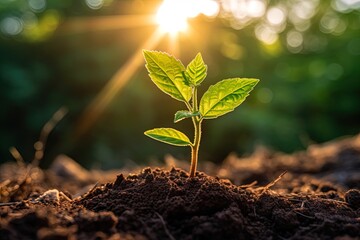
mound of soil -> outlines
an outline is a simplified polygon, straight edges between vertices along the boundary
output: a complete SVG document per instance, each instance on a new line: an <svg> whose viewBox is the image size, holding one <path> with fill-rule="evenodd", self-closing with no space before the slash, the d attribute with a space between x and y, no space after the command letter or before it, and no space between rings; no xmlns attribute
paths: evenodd
<svg viewBox="0 0 360 240"><path fill-rule="evenodd" d="M267 239L271 238L318 239L330 239L336 236L359 236L360 230L359 212L356 205L353 209L347 200L351 196L360 196L360 191L353 190L345 194L345 198L334 191L323 194L298 194L280 195L265 188L252 188L245 186L235 186L228 181L210 177L202 173L198 173L195 178L189 178L186 172L174 168L170 171L145 169L139 175L132 175L126 178L121 175L118 176L115 182L96 189L77 203L94 212L110 211L118 217L117 230L143 236L150 239Z"/></svg>
<svg viewBox="0 0 360 240"><path fill-rule="evenodd" d="M304 152L288 155L261 150L246 159L240 159L232 154L220 167L212 166L210 171L223 178L209 176L199 171L194 178L189 178L187 172L176 168L145 168L137 174L119 174L110 181L112 174L97 174L81 169L74 163L61 160L67 164L45 171L35 168L16 168L11 165L0 166L0 239L172 239L360 239L360 192L358 188L360 151L359 136L329 144L313 147ZM93 185L101 176L106 183ZM293 159L302 159L299 164ZM281 174L285 170L289 171L285 175ZM244 163L248 163L247 172ZM265 160L271 159L271 164Z"/></svg>

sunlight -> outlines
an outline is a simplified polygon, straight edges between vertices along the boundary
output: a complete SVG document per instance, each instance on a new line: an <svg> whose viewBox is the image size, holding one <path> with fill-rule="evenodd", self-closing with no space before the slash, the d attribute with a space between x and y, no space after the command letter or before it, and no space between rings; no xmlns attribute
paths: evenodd
<svg viewBox="0 0 360 240"><path fill-rule="evenodd" d="M169 34L169 52L175 55L179 55L179 50L177 34L182 31L186 31L188 27L188 19L197 17L202 14L208 17L216 17L220 9L219 3L214 0L165 0L159 8L155 17L159 27L145 43L141 45L129 60L118 71L110 80L84 112L78 123L75 136L79 137L88 130L102 113L115 96L130 79L143 62L142 53L142 49L153 49L160 41L164 36L165 32ZM71 33L83 30L89 31L109 30L123 28L130 28L153 24L155 19L150 15L139 16L129 15L127 16L112 16L88 18L86 19L76 18L64 23L61 28L60 32L67 33ZM87 0L88 4L92 3L94 8L103 1L99 0Z"/></svg>
<svg viewBox="0 0 360 240"><path fill-rule="evenodd" d="M121 90L134 74L139 67L143 64L143 57L142 53L143 49L153 49L160 41L163 35L158 29L149 37L147 41L142 44L134 53L129 59L114 75L101 91L91 103L87 108L80 119L76 131L76 136L78 137L85 133L94 123L100 116L108 105L120 90Z"/></svg>
<svg viewBox="0 0 360 240"><path fill-rule="evenodd" d="M176 35L177 33L186 31L188 27L188 19L197 17L198 15L203 14L209 17L215 17L218 13L220 8L219 4L215 1L211 0L164 0L160 6L157 12L156 16L156 20L160 27L162 31L171 35Z"/></svg>
<svg viewBox="0 0 360 240"><path fill-rule="evenodd" d="M188 25L187 20L192 14L188 5L189 1L165 0L159 8L156 17L157 22L159 25L161 30L175 36L179 32L185 31Z"/></svg>

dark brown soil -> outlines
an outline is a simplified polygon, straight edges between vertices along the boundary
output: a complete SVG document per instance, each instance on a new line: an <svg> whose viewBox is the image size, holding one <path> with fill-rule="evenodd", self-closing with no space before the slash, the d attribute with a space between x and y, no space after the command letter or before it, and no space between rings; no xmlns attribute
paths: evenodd
<svg viewBox="0 0 360 240"><path fill-rule="evenodd" d="M121 169L116 177L113 172L88 172L65 157L55 162L53 167L46 171L35 168L23 168L13 164L2 165L0 171L0 239L186 239L360 239L360 136L322 145L312 146L306 151L290 155L275 153L268 150L260 149L247 158L240 159L234 155L230 155L220 167L204 163L202 168L216 177L212 177L202 172L198 172L195 178L189 178L185 171L175 168L145 168L137 174L130 174ZM94 187L94 183L99 180L104 183ZM288 171L285 175L281 175L284 171Z"/></svg>

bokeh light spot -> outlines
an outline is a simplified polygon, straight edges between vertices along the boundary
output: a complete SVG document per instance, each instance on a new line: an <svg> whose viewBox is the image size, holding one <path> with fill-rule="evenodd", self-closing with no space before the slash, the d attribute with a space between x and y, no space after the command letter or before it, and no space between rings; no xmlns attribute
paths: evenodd
<svg viewBox="0 0 360 240"><path fill-rule="evenodd" d="M29 11L25 13L24 13L22 17L23 23L24 25L24 29L31 29L37 26L38 22L38 18L37 17L33 12Z"/></svg>
<svg viewBox="0 0 360 240"><path fill-rule="evenodd" d="M260 17L264 15L266 8L265 3L263 1L259 0L248 0L247 3L247 10L248 16L253 17Z"/></svg>
<svg viewBox="0 0 360 240"><path fill-rule="evenodd" d="M23 24L20 18L16 17L6 17L6 18L2 20L0 24L0 28L3 33L7 35L13 35L11 36L18 35L23 29Z"/></svg>
<svg viewBox="0 0 360 240"><path fill-rule="evenodd" d="M299 22L294 25L294 26L297 31L304 32L306 31L310 28L311 24L310 20L303 20Z"/></svg>
<svg viewBox="0 0 360 240"><path fill-rule="evenodd" d="M260 88L257 92L257 97L260 102L265 103L269 103L271 102L273 98L273 94L272 90L271 90L268 88Z"/></svg>
<svg viewBox="0 0 360 240"><path fill-rule="evenodd" d="M258 39L264 43L270 45L270 44L274 44L278 39L278 35L273 29L266 25L262 24L255 26L255 34Z"/></svg>
<svg viewBox="0 0 360 240"><path fill-rule="evenodd" d="M244 51L242 47L235 43L227 43L222 45L221 50L222 54L227 57L234 60L238 60L241 59L244 53L243 53Z"/></svg>
<svg viewBox="0 0 360 240"><path fill-rule="evenodd" d="M301 1L298 1L295 5L294 3L293 10L294 14L296 14L299 18L304 19L309 19L313 17L316 12L316 8L318 5L319 4L319 0L305 0Z"/></svg>
<svg viewBox="0 0 360 240"><path fill-rule="evenodd" d="M57 11L53 10L48 10L44 15L41 21L42 26L46 32L51 32L55 30L59 23L60 19L60 15Z"/></svg>
<svg viewBox="0 0 360 240"><path fill-rule="evenodd" d="M286 19L286 17L284 11L282 9L275 7L271 7L267 12L266 17L268 22L272 25L279 25L283 23Z"/></svg>
<svg viewBox="0 0 360 240"><path fill-rule="evenodd" d="M267 5L267 1L263 0L222 0L221 3L222 8L221 15L222 17L230 19L230 24L232 28L237 29L241 29L243 28L255 20L261 17L265 14Z"/></svg>
<svg viewBox="0 0 360 240"><path fill-rule="evenodd" d="M343 75L344 71L343 67L340 64L336 63L332 63L327 66L326 73L327 78L331 80L336 80L340 78Z"/></svg>
<svg viewBox="0 0 360 240"><path fill-rule="evenodd" d="M287 38L286 36L287 41L287 45L288 45L290 51L295 52L295 53L301 51L303 42L303 37L301 33L297 31L293 30L287 33Z"/></svg>
<svg viewBox="0 0 360 240"><path fill-rule="evenodd" d="M332 8L337 11L346 13L352 11L352 10L356 10L360 9L360 0L333 0L331 3Z"/></svg>
<svg viewBox="0 0 360 240"><path fill-rule="evenodd" d="M338 16L335 12L329 12L323 16L320 21L320 30L324 33L332 33L335 29L339 23L340 21L339 17Z"/></svg>
<svg viewBox="0 0 360 240"><path fill-rule="evenodd" d="M46 1L44 0L28 0L29 7L35 12L41 12L45 9L46 5Z"/></svg>
<svg viewBox="0 0 360 240"><path fill-rule="evenodd" d="M202 9L202 13L207 16L210 17L215 17L219 14L220 8L218 2L211 0L202 1L204 2L203 6L205 7Z"/></svg>
<svg viewBox="0 0 360 240"><path fill-rule="evenodd" d="M98 9L99 9L103 6L104 2L104 0L85 0L88 7L95 10Z"/></svg>
<svg viewBox="0 0 360 240"><path fill-rule="evenodd" d="M344 33L347 28L347 24L344 20L340 19L339 23L337 25L334 30L332 34L340 36L338 35L340 35Z"/></svg>

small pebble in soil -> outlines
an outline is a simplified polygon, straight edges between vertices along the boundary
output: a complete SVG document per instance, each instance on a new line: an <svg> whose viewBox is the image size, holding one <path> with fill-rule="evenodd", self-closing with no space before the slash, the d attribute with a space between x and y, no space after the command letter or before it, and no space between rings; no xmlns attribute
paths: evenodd
<svg viewBox="0 0 360 240"><path fill-rule="evenodd" d="M356 189L351 189L345 193L345 201L354 209L359 209L360 207L360 191Z"/></svg>
<svg viewBox="0 0 360 240"><path fill-rule="evenodd" d="M40 202L45 203L59 205L60 203L60 195L58 190L56 189L52 189L47 191L37 198L36 198L34 202L36 203Z"/></svg>

